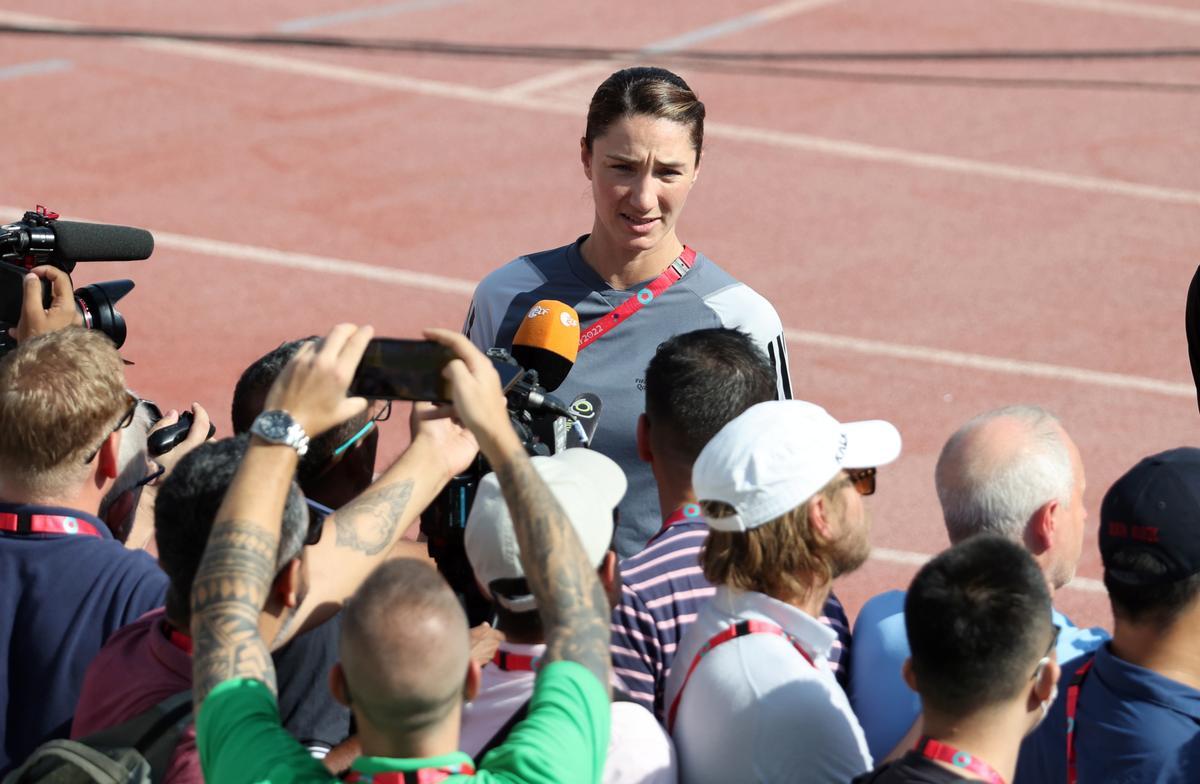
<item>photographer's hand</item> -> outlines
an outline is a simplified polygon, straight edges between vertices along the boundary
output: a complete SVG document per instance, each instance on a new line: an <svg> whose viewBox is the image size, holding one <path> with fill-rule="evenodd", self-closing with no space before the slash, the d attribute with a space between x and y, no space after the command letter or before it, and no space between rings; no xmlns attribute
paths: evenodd
<svg viewBox="0 0 1200 784"><path fill-rule="evenodd" d="M37 335L46 334L80 322L71 287L71 279L66 272L51 266L38 266L26 275L23 282L23 296L21 317L17 326L9 333L19 343ZM43 279L51 283L51 300L49 308L43 307L42 288Z"/></svg>
<svg viewBox="0 0 1200 784"><path fill-rule="evenodd" d="M411 442L429 443L434 458L443 467L445 482L468 469L479 450L478 444L471 432L447 417L445 411L429 403L416 402L413 406L410 421Z"/></svg>
<svg viewBox="0 0 1200 784"><path fill-rule="evenodd" d="M366 398L345 396L367 345L373 335L373 328L369 326L357 327L350 324L337 325L322 341L305 343L275 381L264 403L263 411L286 410L311 439L367 409Z"/></svg>

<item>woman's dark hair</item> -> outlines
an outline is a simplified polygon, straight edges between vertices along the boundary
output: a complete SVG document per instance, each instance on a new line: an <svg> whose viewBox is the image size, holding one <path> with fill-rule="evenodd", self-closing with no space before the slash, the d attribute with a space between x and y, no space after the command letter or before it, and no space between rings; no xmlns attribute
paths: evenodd
<svg viewBox="0 0 1200 784"><path fill-rule="evenodd" d="M684 80L674 73L662 68L642 66L623 69L612 74L597 88L590 102L584 138L587 149L591 151L595 140L604 135L612 124L621 118L642 115L675 121L687 127L698 165L702 150L704 129L705 107Z"/></svg>

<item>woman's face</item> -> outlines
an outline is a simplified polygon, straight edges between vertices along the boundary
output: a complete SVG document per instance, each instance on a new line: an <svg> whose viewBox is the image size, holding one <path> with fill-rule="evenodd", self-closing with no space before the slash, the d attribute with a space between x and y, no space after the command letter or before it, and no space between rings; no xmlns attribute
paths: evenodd
<svg viewBox="0 0 1200 784"><path fill-rule="evenodd" d="M604 232L613 247L642 252L654 249L665 239L674 238L675 225L698 173L688 128L679 122L644 115L636 115L619 119L594 141L591 152L583 143L581 155L586 176L591 180L596 212L596 231Z"/></svg>

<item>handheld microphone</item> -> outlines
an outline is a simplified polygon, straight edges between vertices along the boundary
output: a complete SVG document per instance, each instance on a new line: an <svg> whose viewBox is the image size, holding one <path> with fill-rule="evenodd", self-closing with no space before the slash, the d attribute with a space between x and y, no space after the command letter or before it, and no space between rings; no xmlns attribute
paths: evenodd
<svg viewBox="0 0 1200 784"><path fill-rule="evenodd" d="M577 396L570 407L574 416L571 429L566 436L565 448L591 446L602 409L602 402L599 396L591 392L584 392Z"/></svg>
<svg viewBox="0 0 1200 784"><path fill-rule="evenodd" d="M539 300L525 315L514 337L511 353L514 359L524 368L537 371L539 384L548 392L558 388L572 368L577 356L580 333L578 315L572 307L556 300Z"/></svg>

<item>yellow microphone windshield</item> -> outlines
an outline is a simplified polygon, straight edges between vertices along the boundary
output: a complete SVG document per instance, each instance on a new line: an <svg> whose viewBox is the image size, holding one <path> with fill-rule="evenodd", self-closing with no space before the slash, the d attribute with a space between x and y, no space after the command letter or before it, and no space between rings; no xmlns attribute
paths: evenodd
<svg viewBox="0 0 1200 784"><path fill-rule="evenodd" d="M518 346L543 349L559 355L573 363L577 357L580 332L578 315L572 307L556 300L541 300L534 305L523 318L513 340L514 349Z"/></svg>

